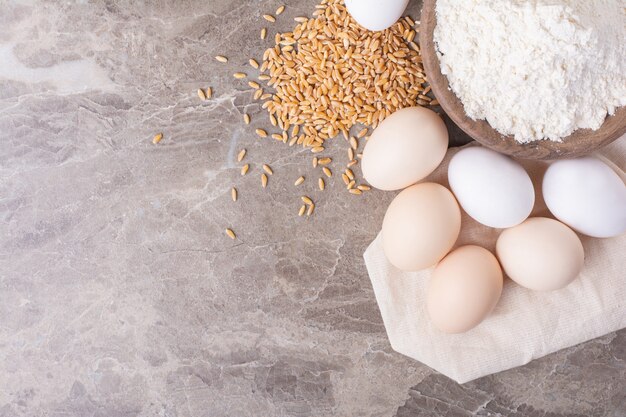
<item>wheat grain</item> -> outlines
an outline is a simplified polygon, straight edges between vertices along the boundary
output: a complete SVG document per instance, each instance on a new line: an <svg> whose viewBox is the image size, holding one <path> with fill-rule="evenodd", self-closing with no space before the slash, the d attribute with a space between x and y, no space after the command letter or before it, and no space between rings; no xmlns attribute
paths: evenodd
<svg viewBox="0 0 626 417"><path fill-rule="evenodd" d="M350 141L349 139L350 145L352 150L356 150L358 147L358 142L356 138L354 137L350 137ZM353 159L352 157L351 159Z"/></svg>

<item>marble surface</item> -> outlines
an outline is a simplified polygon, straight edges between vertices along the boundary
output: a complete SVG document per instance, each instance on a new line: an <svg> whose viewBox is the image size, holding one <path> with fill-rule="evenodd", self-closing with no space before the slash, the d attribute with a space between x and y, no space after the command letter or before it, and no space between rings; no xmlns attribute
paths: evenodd
<svg viewBox="0 0 626 417"><path fill-rule="evenodd" d="M373 192L361 198L346 194L336 177L325 192L316 191L317 172L310 165L310 152L256 139L252 128L268 124L246 85L234 81L231 74L268 45L258 37L261 27L285 30L293 26L293 16L310 15L316 2L310 0L292 1L274 26L259 18L280 4L268 0L150 1L0 1L0 417L43 416L471 416L626 416L626 330L556 353L522 367L460 385L395 352L389 346L361 255L376 233L392 193ZM292 183L301 174L309 178L302 188L319 202L316 213L310 220L296 217L300 198ZM241 178L235 156L242 146L248 149L251 174ZM259 179L261 163L271 163L275 172L266 191L261 189ZM213 86L215 99L201 103L195 93L199 86ZM337 139L328 152L343 162L346 143ZM220 53L232 58L228 65L218 65L212 57ZM240 190L240 200L233 204L228 193L233 184ZM239 234L234 242L223 234L229 225ZM152 135L162 130L164 141L153 146ZM241 121L244 111L253 115L252 127ZM411 3L410 14L419 16L419 2Z"/></svg>

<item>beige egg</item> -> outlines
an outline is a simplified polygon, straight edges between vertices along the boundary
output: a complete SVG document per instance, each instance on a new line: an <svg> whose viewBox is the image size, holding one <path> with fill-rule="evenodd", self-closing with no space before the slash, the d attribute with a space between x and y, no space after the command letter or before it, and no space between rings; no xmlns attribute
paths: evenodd
<svg viewBox="0 0 626 417"><path fill-rule="evenodd" d="M387 117L373 133L365 146L362 159L362 171L366 180L373 186L382 190L399 190L416 183L424 178L434 171L444 158L448 145L448 134L446 126L439 115L431 110L420 107L412 107L399 110Z"/></svg>
<svg viewBox="0 0 626 417"><path fill-rule="evenodd" d="M415 271L427 268L435 264L447 254L453 246L460 232L461 220L461 214L459 206L451 192L441 185L433 183L422 183L407 188L397 195L388 208L383 221L382 230L382 238L384 251L389 261L399 269L407 271Z"/></svg>
<svg viewBox="0 0 626 417"><path fill-rule="evenodd" d="M584 262L584 250L581 242L575 232L561 222L548 218L537 217L528 219L519 225L501 232L496 244L496 253L505 272L510 278L520 285L529 289L540 291L550 291L565 287L577 277L582 269Z"/></svg>
<svg viewBox="0 0 626 417"><path fill-rule="evenodd" d="M438 264L434 271L429 285L427 307L432 323L441 331L447 333L460 333L465 332L475 327L487 317L496 305L501 295L503 284L503 276L501 268L495 256L487 250L478 246L469 245L455 249Z"/></svg>

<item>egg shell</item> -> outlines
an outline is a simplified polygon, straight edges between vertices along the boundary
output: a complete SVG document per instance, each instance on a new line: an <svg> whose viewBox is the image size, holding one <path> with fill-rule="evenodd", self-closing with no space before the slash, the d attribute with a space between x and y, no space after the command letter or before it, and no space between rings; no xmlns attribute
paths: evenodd
<svg viewBox="0 0 626 417"><path fill-rule="evenodd" d="M419 107L412 107L399 110L387 117L372 134L365 146L362 158L362 171L365 179L373 186L379 189L388 191L403 189L421 180L434 171L444 158L448 145L448 133L445 125L438 114L431 110Z"/></svg>
<svg viewBox="0 0 626 417"><path fill-rule="evenodd" d="M543 197L550 212L558 219L580 233L586 235L599 238L605 238L619 236L626 231L626 184L614 170L599 159L592 157L582 158L556 161L549 166L544 176L542 187Z"/></svg>
<svg viewBox="0 0 626 417"><path fill-rule="evenodd" d="M470 245L457 248L443 259L437 266L434 271L429 285L427 307L432 323L441 331L447 333L462 333L474 328L488 316L496 305L501 296L503 285L503 274L500 266L495 256L487 250L478 246Z"/></svg>
<svg viewBox="0 0 626 417"><path fill-rule="evenodd" d="M513 281L526 288L538 291L548 291L560 289L568 285L578 276L584 265L584 251L582 243L574 231L559 221L552 219L540 217L532 217L516 227L503 231L496 242L496 253L505 272Z"/></svg>
<svg viewBox="0 0 626 417"><path fill-rule="evenodd" d="M452 191L465 212L476 221L490 227L499 228L511 227L519 224L528 218L535 203L535 191L529 175L521 165L512 159L489 149L478 146L474 146L460 151L451 159L448 168L448 180Z"/></svg>
<svg viewBox="0 0 626 417"><path fill-rule="evenodd" d="M397 22L404 12L408 4L409 0L345 0L345 6L356 22L365 28L372 31L381 31L390 27Z"/></svg>
<svg viewBox="0 0 626 417"><path fill-rule="evenodd" d="M461 220L460 209L451 192L441 185L433 183L421 183L408 188L399 193L388 208L383 221L382 230L383 249L390 263L403 271L415 271L427 268L435 264L447 254L453 246L460 232Z"/></svg>

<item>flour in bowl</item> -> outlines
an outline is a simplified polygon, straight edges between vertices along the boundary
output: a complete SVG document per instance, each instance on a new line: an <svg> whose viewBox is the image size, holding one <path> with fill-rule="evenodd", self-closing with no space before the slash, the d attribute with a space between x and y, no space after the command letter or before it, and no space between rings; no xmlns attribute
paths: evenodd
<svg viewBox="0 0 626 417"><path fill-rule="evenodd" d="M617 108L626 104L626 8L624 0L438 0L436 4L437 21L434 36L442 71L448 78L452 90L461 100L468 116L475 120L483 119L501 133L514 136L517 141L523 143L546 139L558 141L580 128L599 129L608 114L613 114Z"/></svg>

